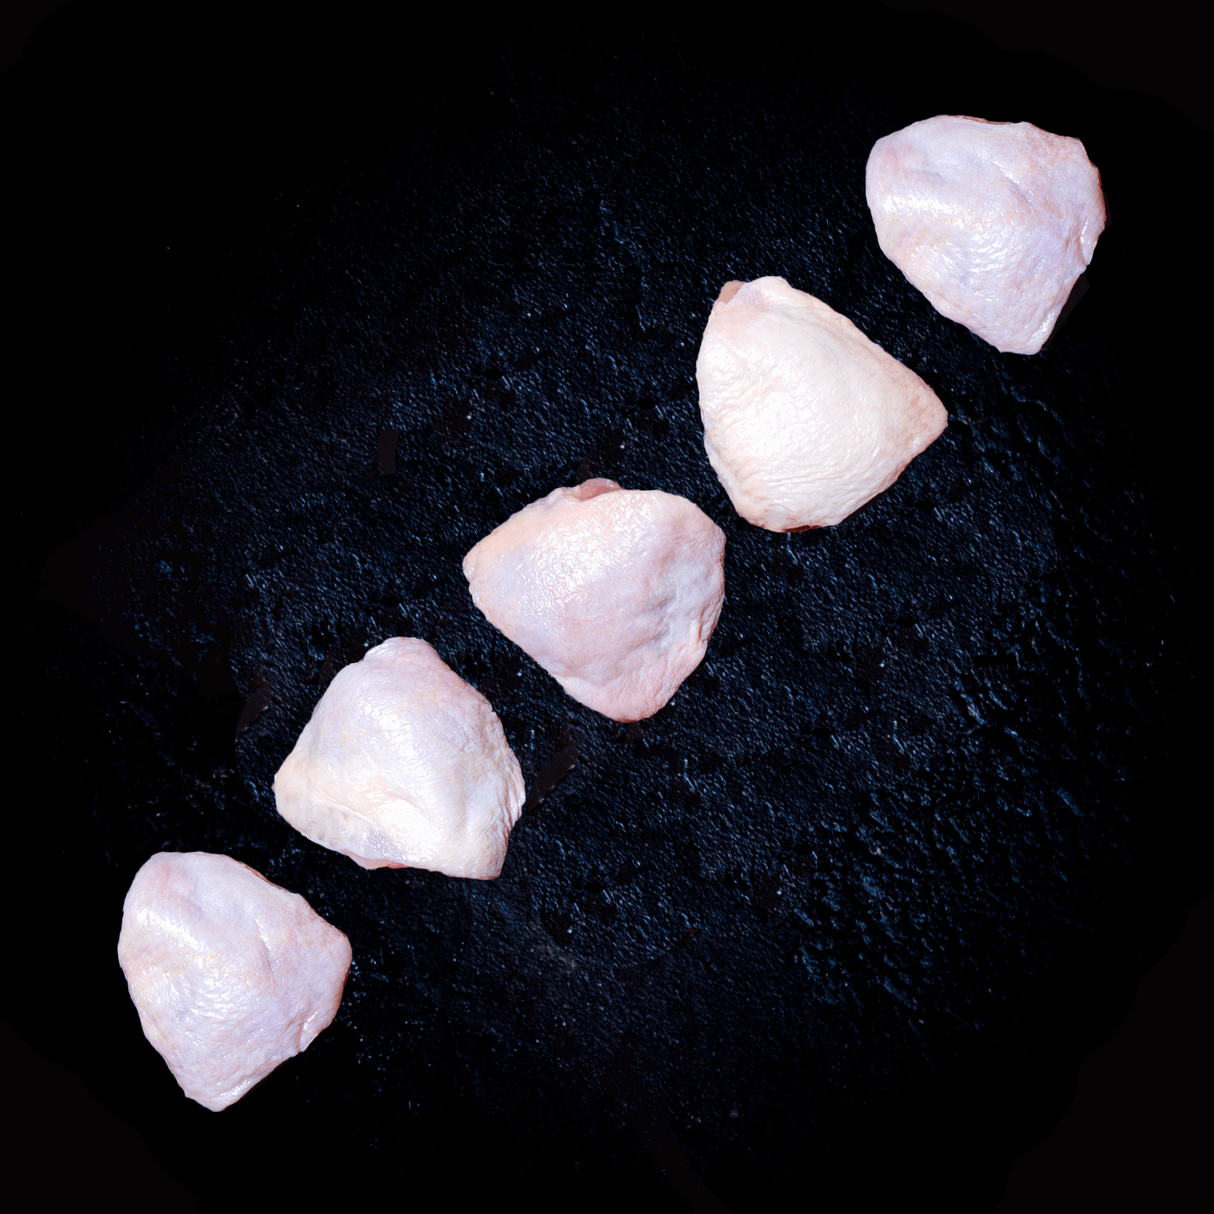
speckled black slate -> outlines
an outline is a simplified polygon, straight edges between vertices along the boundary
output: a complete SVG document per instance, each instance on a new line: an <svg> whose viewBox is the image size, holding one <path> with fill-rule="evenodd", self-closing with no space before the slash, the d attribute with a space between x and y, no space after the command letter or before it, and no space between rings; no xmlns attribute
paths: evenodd
<svg viewBox="0 0 1214 1214"><path fill-rule="evenodd" d="M1181 273L1162 262L1155 200L1196 134L1163 104L1095 89L1056 61L1001 53L936 21L874 9L838 38L802 48L777 35L711 43L657 30L577 44L504 29L484 41L385 50L369 29L314 60L267 36L218 58L150 33L142 56L79 13L13 88L35 132L23 146L35 271L24 279L34 469L24 513L33 603L15 648L44 791L11 810L10 863L35 869L43 901L23 912L11 1006L16 1026L74 1068L209 1210L237 1183L252 1204L390 1184L410 1202L418 1175L452 1185L454 1208L517 1192L540 1207L767 1210L797 1192L816 1210L884 1208L929 1197L936 1211L992 1209L1015 1155L1047 1132L1069 1101L1079 1061L1115 1027L1138 981L1210 879L1203 811L1178 794L1190 725L1185 556L1186 344L1197 336ZM581 707L472 608L459 563L476 539L533 499L592 474L690 497L727 533L726 604L705 661L656 719L624 728ZM928 381L949 409L949 428L888 492L837 528L785 537L752 528L735 515L704 456L693 373L699 336L721 283L768 273L819 296ZM532 794L496 882L361 868L305 840L277 817L269 782L335 670L389 635L419 635L492 700ZM1082 139L1102 174L1111 214L1078 305L1040 356L1003 355L936 313L880 253L863 198L863 163L878 136L939 111L1021 120ZM338 1020L307 1050L222 1116L188 1103L142 1035L114 956L123 895L138 866L156 849L225 851L300 894L351 938L355 960ZM91 38L106 38L124 72L85 71Z"/></svg>

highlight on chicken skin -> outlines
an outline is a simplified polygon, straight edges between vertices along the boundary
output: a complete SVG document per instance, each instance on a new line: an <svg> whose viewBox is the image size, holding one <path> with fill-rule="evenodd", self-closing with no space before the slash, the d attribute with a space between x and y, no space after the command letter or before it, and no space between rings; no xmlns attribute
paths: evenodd
<svg viewBox="0 0 1214 1214"><path fill-rule="evenodd" d="M488 700L449 668L429 644L416 638L393 638L368 651L361 661L344 667L334 678L273 782L279 814L313 842L347 855L365 868L417 866L457 877L493 879L502 871L510 831L521 813L525 791L520 765Z"/></svg>
<svg viewBox="0 0 1214 1214"><path fill-rule="evenodd" d="M650 717L664 706L702 659L720 613L724 595L724 533L691 501L658 490L627 490L611 480L596 478L573 488L560 488L516 513L473 547L462 563L474 603L488 620L550 673L572 698L614 720L628 722Z"/></svg>
<svg viewBox="0 0 1214 1214"><path fill-rule="evenodd" d="M1046 342L1077 279L1090 263L1107 218L1099 175L1078 139L1055 135L1028 123L996 123L965 116L939 116L916 123L876 141L866 166L866 194L881 249L943 315L965 326L1001 351L1034 355Z"/></svg>
<svg viewBox="0 0 1214 1214"><path fill-rule="evenodd" d="M223 854L162 852L151 857L136 874L125 899L117 954L146 1037L163 1058L186 1095L212 1111L220 1111L241 1098L284 1061L303 1051L336 1016L352 956L348 938L314 912L305 899L272 883L251 868Z"/></svg>
<svg viewBox="0 0 1214 1214"><path fill-rule="evenodd" d="M712 309L699 350L696 371L708 459L739 514L753 524L774 531L796 531L835 525L894 483L905 467L945 430L948 415L937 396L922 379L867 338L851 321L780 277L763 277L748 283L726 282Z"/></svg>

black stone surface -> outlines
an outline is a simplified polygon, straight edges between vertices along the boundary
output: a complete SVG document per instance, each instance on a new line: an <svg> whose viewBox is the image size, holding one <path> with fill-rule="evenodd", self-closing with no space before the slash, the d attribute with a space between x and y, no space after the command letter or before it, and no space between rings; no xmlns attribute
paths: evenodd
<svg viewBox="0 0 1214 1214"><path fill-rule="evenodd" d="M1015 1156L1046 1135L1068 1106L1081 1059L1110 1035L1210 878L1207 812L1185 789L1195 737L1193 362L1208 313L1204 269L1162 247L1160 208L1208 141L1161 102L1094 88L1057 61L1006 53L938 19L862 9L830 38L798 44L771 30L709 38L652 26L584 41L512 27L435 39L344 28L324 47L270 21L221 46L203 29L68 4L9 74L21 182L14 214L27 242L14 293L24 426L9 455L28 482L18 523L24 617L14 638L16 703L39 779L10 809L8 1014L23 1039L76 1072L204 1208L301 1200L439 1176L456 1208L520 1193L540 1207L767 1210L797 1193L824 1210L928 1199L938 1211L993 1209ZM654 720L623 728L577 705L471 607L459 562L477 538L532 499L594 474L688 496L727 532L726 603L705 662ZM785 537L738 519L704 457L693 372L699 335L722 282L776 273L834 306L933 385L950 412L949 429L881 498L837 528ZM335 671L388 635L420 635L494 703L525 772L530 798L497 882L467 882L419 871L367 871L301 838L276 815L269 781ZM879 135L941 111L1020 121L1084 139L1111 209L1081 300L1040 356L1003 355L937 314L880 253L863 198L863 163ZM216 1116L187 1101L143 1036L114 955L124 893L137 868L157 849L225 851L295 891L351 938L355 961L337 1022L239 1104Z"/></svg>

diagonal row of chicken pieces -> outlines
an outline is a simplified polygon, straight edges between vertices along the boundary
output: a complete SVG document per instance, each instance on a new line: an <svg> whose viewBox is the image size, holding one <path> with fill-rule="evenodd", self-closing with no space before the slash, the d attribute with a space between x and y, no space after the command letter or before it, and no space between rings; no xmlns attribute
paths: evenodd
<svg viewBox="0 0 1214 1214"><path fill-rule="evenodd" d="M628 490L607 479L556 490L507 519L469 551L462 564L475 607L579 702L621 723L648 718L664 706L703 658L724 601L724 533L692 501L657 490ZM827 305L775 276L725 284L709 315L696 365L707 457L739 515L758 527L787 532L836 525L889 486L946 429L946 410L930 386ZM468 879L498 877L525 798L522 772L492 705L420 639L393 637L336 675L273 781L279 814L306 837L367 867L421 867ZM866 193L881 249L938 310L1004 352L1036 353L1047 340L1075 282L1091 259L1105 216L1099 177L1080 143L1030 126L939 116L877 140L866 167ZM351 958L349 942L304 902L228 856L161 852L139 870L126 900L118 955L145 1030L187 1095L213 1110L225 1107L313 1039L335 1017Z"/></svg>

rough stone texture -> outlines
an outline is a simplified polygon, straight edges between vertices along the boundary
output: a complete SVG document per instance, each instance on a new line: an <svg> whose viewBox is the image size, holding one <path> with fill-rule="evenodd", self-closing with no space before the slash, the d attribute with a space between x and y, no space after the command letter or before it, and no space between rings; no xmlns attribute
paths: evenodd
<svg viewBox="0 0 1214 1214"><path fill-rule="evenodd" d="M16 653L32 752L57 781L51 848L39 813L17 823L8 854L52 863L61 896L34 919L15 885L11 1013L34 1047L75 1069L204 1205L224 1197L226 1173L198 1174L200 1156L243 1169L262 1205L375 1176L402 1191L454 1143L478 1143L468 1194L654 1210L712 1198L738 1214L811 1192L822 1208L890 1208L927 1195L938 1211L992 1209L1015 1158L1065 1112L1082 1057L1110 1035L1209 875L1205 820L1181 790L1193 736L1190 557L1180 528L1191 506L1186 352L1201 349L1179 266L1158 258L1157 198L1192 153L1185 124L1143 97L1092 89L1057 63L994 53L977 37L876 9L817 51L736 36L719 46L647 29L567 47L515 29L376 60L374 30L304 55L278 27L219 51L204 33L137 55L129 28L65 7L59 37L15 79L20 224L32 260L15 280L30 426L20 543L31 601ZM688 497L726 532L726 604L706 658L665 711L632 728L580 708L473 608L459 561L495 523L556 487L599 475ZM704 456L693 378L696 346L720 283L775 274L805 286L926 380L949 410L949 428L872 504L830 530L777 537L737 517ZM413 870L365 871L309 845L276 815L269 783L335 671L388 635L419 635L492 701L530 792L499 879L476 883ZM863 195L864 160L879 135L947 111L1020 119L1081 136L1103 179L1112 217L1084 299L1037 357L1005 356L937 314L879 251ZM111 955L124 891L141 862L158 849L227 852L297 892L351 939L355 958L338 1022L221 1118L191 1109L143 1038ZM70 934L79 963L66 975L55 965ZM341 1166L318 1174L315 1143Z"/></svg>

